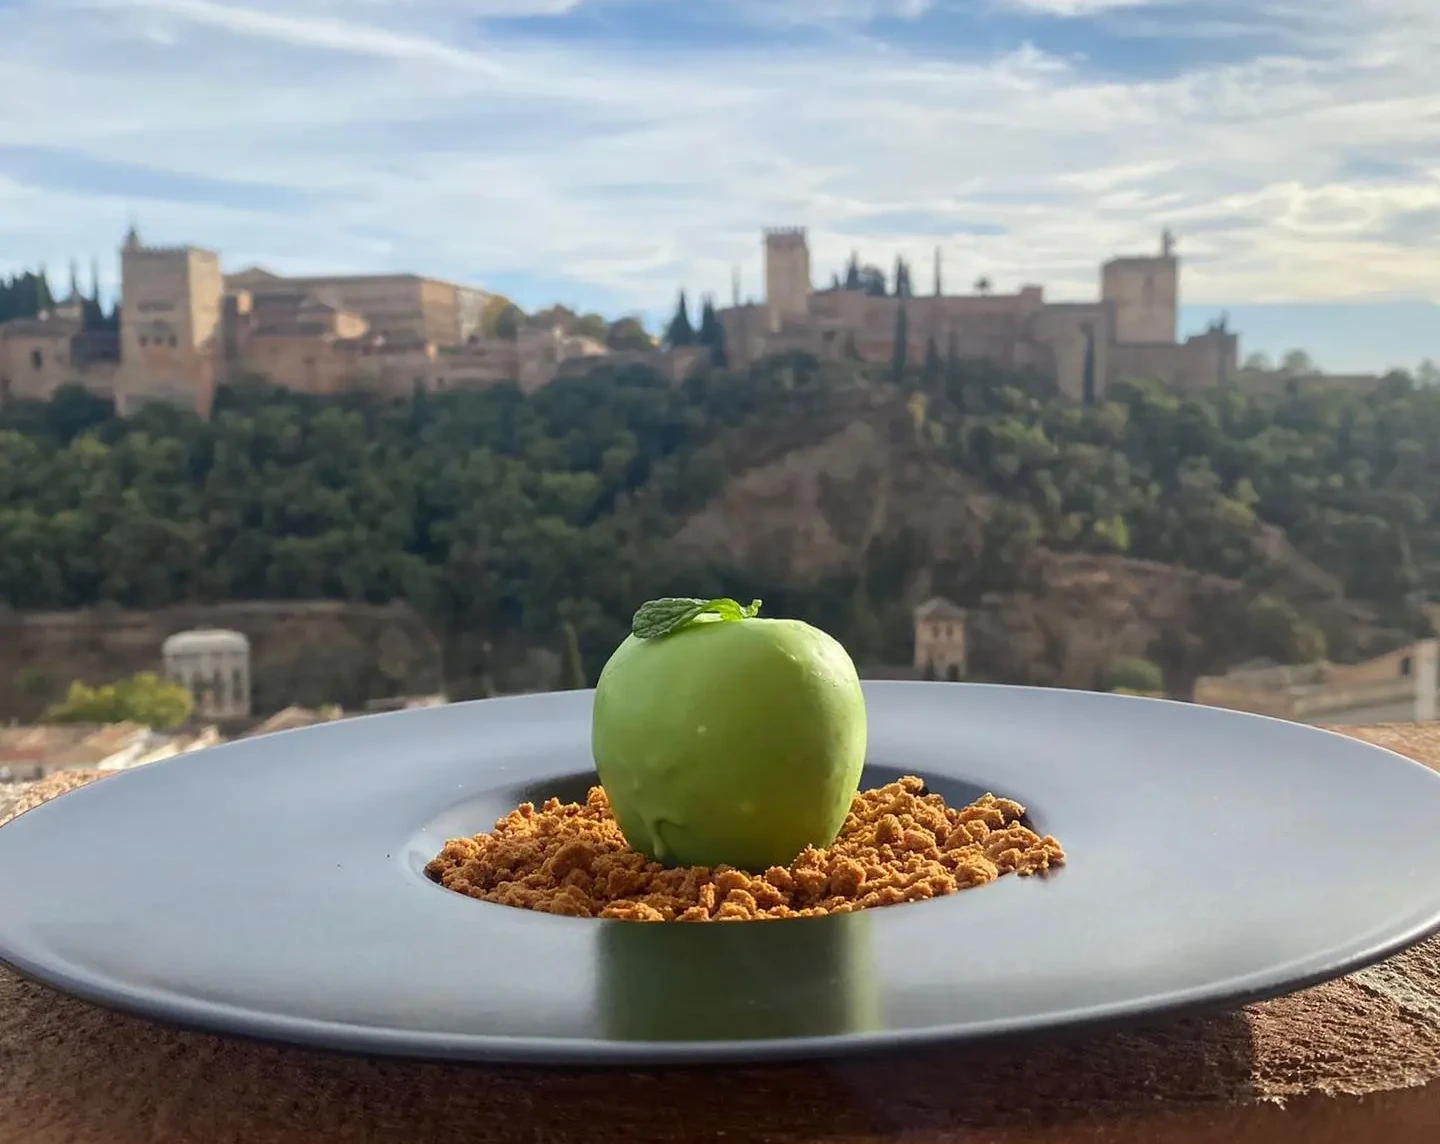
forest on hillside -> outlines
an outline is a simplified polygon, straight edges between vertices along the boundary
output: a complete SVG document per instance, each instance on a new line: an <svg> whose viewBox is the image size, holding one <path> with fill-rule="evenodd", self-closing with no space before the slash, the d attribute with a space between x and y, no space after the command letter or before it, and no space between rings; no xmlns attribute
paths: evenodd
<svg viewBox="0 0 1440 1144"><path fill-rule="evenodd" d="M1090 407L1063 402L1042 378L932 356L917 368L879 371L788 355L742 371L707 369L677 386L644 369L604 368L526 396L510 385L385 402L366 394L316 399L255 385L221 390L210 421L159 405L120 420L106 402L75 388L0 411L0 601L17 610L71 609L105 602L142 609L185 600L330 598L374 602L409 599L445 637L452 694L478 694L503 670L507 647L562 647L566 626L576 631L590 679L624 633L636 603L660 594L762 596L770 613L800 615L826 626L871 660L904 647L908 600L927 553L893 539L871 554L865 575L800 588L763 573L677 553L669 538L762 451L796 447L878 402L896 406L908 445L973 479L994 500L975 567L948 570L941 586L961 603L1018 585L1039 549L1117 553L1212 572L1269 593L1287 628L1280 647L1295 659L1324 652L1324 639L1275 585L1274 530L1397 630L1427 631L1421 605L1440 591L1440 391L1396 374L1374 394L1300 393L1260 398L1232 389L1182 397L1153 384L1124 383Z"/></svg>

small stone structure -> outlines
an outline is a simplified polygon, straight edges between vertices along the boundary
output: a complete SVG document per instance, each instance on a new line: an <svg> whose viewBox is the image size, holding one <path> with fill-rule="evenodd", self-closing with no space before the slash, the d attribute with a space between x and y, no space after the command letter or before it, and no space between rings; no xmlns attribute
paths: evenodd
<svg viewBox="0 0 1440 1144"><path fill-rule="evenodd" d="M240 719L248 717L251 711L250 643L246 636L236 631L220 629L201 629L176 634L168 638L163 645L165 673L170 680L186 687L195 698L197 715L214 719Z"/></svg>
<svg viewBox="0 0 1440 1144"><path fill-rule="evenodd" d="M919 605L913 613L915 630L915 655L914 666L917 671L936 679L958 680L964 677L966 666L966 611L946 599L934 597Z"/></svg>

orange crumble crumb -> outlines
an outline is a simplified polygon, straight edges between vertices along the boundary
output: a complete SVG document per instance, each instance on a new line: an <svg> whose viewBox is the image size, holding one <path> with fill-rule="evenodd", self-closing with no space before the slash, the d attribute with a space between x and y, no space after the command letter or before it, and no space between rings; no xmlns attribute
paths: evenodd
<svg viewBox="0 0 1440 1144"><path fill-rule="evenodd" d="M527 802L498 822L491 833L451 840L426 867L426 874L444 887L485 901L560 915L644 921L733 921L814 916L927 899L988 883L1008 873L1032 875L1065 863L1064 851L1052 836L1039 836L1020 822L1025 809L1017 803L988 794L962 809L950 808L917 777L909 777L857 795L836 842L824 851L807 846L790 865L755 874L725 866L666 868L628 847L600 786L590 789L585 805L548 800L539 809Z"/></svg>

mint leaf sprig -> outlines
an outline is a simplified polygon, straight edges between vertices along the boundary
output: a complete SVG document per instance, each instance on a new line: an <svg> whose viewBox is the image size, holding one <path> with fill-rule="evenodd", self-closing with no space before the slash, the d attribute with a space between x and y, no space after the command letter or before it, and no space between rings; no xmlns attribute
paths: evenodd
<svg viewBox="0 0 1440 1144"><path fill-rule="evenodd" d="M632 622L632 632L638 639L652 639L670 634L691 623L703 615L713 615L724 621L741 620L756 617L762 602L756 598L746 607L730 597L707 600L693 598L662 598L646 602L635 612Z"/></svg>

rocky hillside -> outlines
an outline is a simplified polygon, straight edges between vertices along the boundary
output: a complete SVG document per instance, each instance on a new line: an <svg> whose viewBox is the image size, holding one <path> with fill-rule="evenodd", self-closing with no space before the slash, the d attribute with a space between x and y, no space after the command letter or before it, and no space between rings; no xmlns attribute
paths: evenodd
<svg viewBox="0 0 1440 1144"><path fill-rule="evenodd" d="M853 410L854 420L776 456L773 444L751 429L726 443L735 474L709 503L683 521L672 538L676 549L697 562L741 566L761 580L781 583L799 594L840 581L862 587L880 554L902 548L914 558L897 581L870 585L885 594L874 602L885 624L900 625L911 607L937 593L972 609L971 652L977 671L993 678L1087 688L1114 659L1141 655L1163 665L1170 686L1184 690L1196 677L1258 654L1284 656L1285 633L1257 630L1250 613L1259 605L1263 622L1275 603L1325 634L1330 654L1349 659L1376 653L1408 638L1405 632L1384 628L1372 609L1346 598L1339 580L1296 551L1281 530L1257 520L1250 533L1265 570L1250 583L1188 568L1111 553L1057 550L1038 543L1018 555L1019 573L1009 585L991 564L996 517L1014 507L950 464L915 431L914 413L898 400L868 402ZM904 641L880 640L869 658L895 663Z"/></svg>

